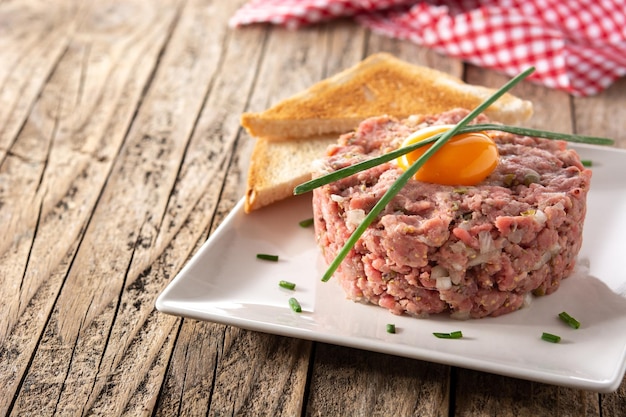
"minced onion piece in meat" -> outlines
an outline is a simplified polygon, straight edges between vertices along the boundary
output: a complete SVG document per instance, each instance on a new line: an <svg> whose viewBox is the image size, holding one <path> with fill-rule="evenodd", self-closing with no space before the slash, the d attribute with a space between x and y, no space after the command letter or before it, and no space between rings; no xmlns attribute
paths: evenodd
<svg viewBox="0 0 626 417"><path fill-rule="evenodd" d="M432 268L430 275L430 278L435 280L436 284L436 288L439 290L447 290L452 287L452 283L449 272L443 266L437 265Z"/></svg>
<svg viewBox="0 0 626 417"><path fill-rule="evenodd" d="M551 252L544 252L539 260L533 265L532 270L534 271L539 269L549 261L552 257L553 256Z"/></svg>
<svg viewBox="0 0 626 417"><path fill-rule="evenodd" d="M531 292L529 292L524 295L523 307L529 307L533 300L533 296Z"/></svg>
<svg viewBox="0 0 626 417"><path fill-rule="evenodd" d="M482 254L486 254L493 251L497 249L494 241L489 231L481 231L478 235L479 245L481 255Z"/></svg>
<svg viewBox="0 0 626 417"><path fill-rule="evenodd" d="M457 320L468 320L470 317L470 312L468 311L454 311L450 314L450 318Z"/></svg>
<svg viewBox="0 0 626 417"><path fill-rule="evenodd" d="M447 277L449 276L449 272L443 267L439 265L435 265L431 270L431 278L435 279L441 277Z"/></svg>
<svg viewBox="0 0 626 417"><path fill-rule="evenodd" d="M346 211L346 223L347 223L356 227L364 220L366 215L364 210L362 209L354 209Z"/></svg>
<svg viewBox="0 0 626 417"><path fill-rule="evenodd" d="M542 225L546 223L547 219L547 215L541 210L537 209L535 212L534 216L533 214L534 219L538 224Z"/></svg>
<svg viewBox="0 0 626 417"><path fill-rule="evenodd" d="M493 254L489 253L480 253L480 254L475 256L475 257L469 259L467 263L467 267L472 267L474 266L483 264L489 261L493 256Z"/></svg>
<svg viewBox="0 0 626 417"><path fill-rule="evenodd" d="M437 290L448 290L452 287L452 283L451 279L448 275L447 277L440 277L436 278L436 286Z"/></svg>
<svg viewBox="0 0 626 417"><path fill-rule="evenodd" d="M515 230L511 231L507 236L506 238L512 243L517 244L521 242L524 232L522 229L518 229L517 230L516 225L512 225L515 226Z"/></svg>

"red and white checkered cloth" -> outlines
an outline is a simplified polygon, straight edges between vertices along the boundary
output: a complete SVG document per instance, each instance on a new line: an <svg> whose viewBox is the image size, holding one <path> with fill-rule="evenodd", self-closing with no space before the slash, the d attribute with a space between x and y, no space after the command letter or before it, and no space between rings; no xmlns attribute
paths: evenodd
<svg viewBox="0 0 626 417"><path fill-rule="evenodd" d="M491 68L513 76L533 65L536 70L530 78L548 87L563 90L578 96L593 95L603 90L620 77L626 75L626 0L430 0L426 1L388 0L252 0L236 12L228 24L234 27L255 23L271 23L293 28L329 20L342 16L352 16L360 23L376 32L417 43L485 68Z"/></svg>

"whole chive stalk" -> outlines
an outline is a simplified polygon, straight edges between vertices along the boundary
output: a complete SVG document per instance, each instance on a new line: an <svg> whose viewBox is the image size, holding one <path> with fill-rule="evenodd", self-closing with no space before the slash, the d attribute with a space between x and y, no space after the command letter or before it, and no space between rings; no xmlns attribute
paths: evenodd
<svg viewBox="0 0 626 417"><path fill-rule="evenodd" d="M288 302L290 307L294 312L298 313L302 312L302 309L300 304L297 299L292 297L293 298L289 298Z"/></svg>
<svg viewBox="0 0 626 417"><path fill-rule="evenodd" d="M429 138L384 154L343 168L328 174L319 177L298 185L294 189L294 194L297 195L303 194L319 187L347 177L354 174L393 160L403 155L435 142L442 137L445 133L439 133ZM468 133L484 131L500 131L523 136L540 137L545 139L562 140L577 143L581 143L601 145L611 145L615 143L612 139L597 137L566 134L513 126L509 126L496 124L475 124L462 127L456 133Z"/></svg>
<svg viewBox="0 0 626 417"><path fill-rule="evenodd" d="M599 145L614 145L614 140L608 138L582 135L562 133L529 128L524 127L503 125L488 123L486 124L480 124L472 125L471 128L477 127L481 126L481 130L489 130L500 131L523 136L537 137L547 139L558 140L562 140L574 143L581 143Z"/></svg>
<svg viewBox="0 0 626 417"><path fill-rule="evenodd" d="M311 227L310 226L314 224L314 219L312 218L307 218L309 219L305 219L299 222L299 226L303 228Z"/></svg>
<svg viewBox="0 0 626 417"><path fill-rule="evenodd" d="M257 259L265 260L270 261L276 262L279 260L279 256L278 255L274 255L268 254L260 253L256 255Z"/></svg>
<svg viewBox="0 0 626 417"><path fill-rule="evenodd" d="M433 333L434 336L438 338L447 339L459 339L463 337L462 332L460 331L453 331L455 332L445 333L437 332Z"/></svg>
<svg viewBox="0 0 626 417"><path fill-rule="evenodd" d="M447 141L455 135L472 120L485 110L494 102L514 86L533 72L535 68L531 67L512 79L468 114L452 128L444 133L433 143L431 147L427 150L403 173L397 179L374 206L359 225L354 231L329 266L322 278L322 281L328 281L332 276L361 236L378 215L394 197L434 153L438 151Z"/></svg>
<svg viewBox="0 0 626 417"><path fill-rule="evenodd" d="M394 334L396 333L396 328L394 324L388 324L387 323L386 328L387 333Z"/></svg>
<svg viewBox="0 0 626 417"><path fill-rule="evenodd" d="M290 290L295 290L296 286L296 284L295 283L283 280L279 281L279 286L282 288Z"/></svg>
<svg viewBox="0 0 626 417"><path fill-rule="evenodd" d="M553 343L559 343L561 339L561 337L557 335L552 334L545 332L543 332L541 338L542 340Z"/></svg>
<svg viewBox="0 0 626 417"><path fill-rule="evenodd" d="M571 327L575 329L579 329L580 327L580 322L574 318L570 316L567 312L561 312L558 316L559 318Z"/></svg>

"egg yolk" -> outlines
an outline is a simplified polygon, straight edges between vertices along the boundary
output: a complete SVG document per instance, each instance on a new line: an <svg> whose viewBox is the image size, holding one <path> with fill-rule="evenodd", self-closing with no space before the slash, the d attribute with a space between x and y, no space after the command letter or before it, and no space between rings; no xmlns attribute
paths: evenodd
<svg viewBox="0 0 626 417"><path fill-rule="evenodd" d="M445 185L476 185L485 179L497 167L499 155L496 144L486 133L479 132L455 135L427 160L425 164L417 171L414 178L420 181ZM403 143L403 147L426 139L450 129L455 125L434 125L418 131L408 137ZM408 169L431 145L426 145L398 158L397 163L404 170Z"/></svg>

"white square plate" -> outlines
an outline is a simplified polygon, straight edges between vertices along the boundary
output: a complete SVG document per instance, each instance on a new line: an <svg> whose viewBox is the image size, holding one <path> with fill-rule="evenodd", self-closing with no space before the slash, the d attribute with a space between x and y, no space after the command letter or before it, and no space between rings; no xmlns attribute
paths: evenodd
<svg viewBox="0 0 626 417"><path fill-rule="evenodd" d="M453 320L446 316L434 316L424 319L393 315L383 308L348 301L336 281L320 282L325 266L315 242L313 228L301 228L297 222L312 216L310 196L296 197L247 215L241 201L157 299L156 308L166 313L226 324L253 330L370 350L547 383L609 393L618 388L624 375L626 350L626 241L626 150L579 145L575 146L582 158L593 161L593 175L584 230L584 240L576 272L563 282L557 292L548 296L535 298L529 307L502 317L463 321ZM565 310L582 323L576 331L561 322L556 315ZM432 332L449 332L461 329L464 337L458 340L436 339ZM562 336L561 342L556 345L540 339L542 331ZM279 262L256 260L256 253L279 254ZM294 313L287 302L293 296L302 304L302 313ZM296 283L295 292L277 286L280 279ZM388 323L395 324L398 333L390 334L385 330Z"/></svg>

